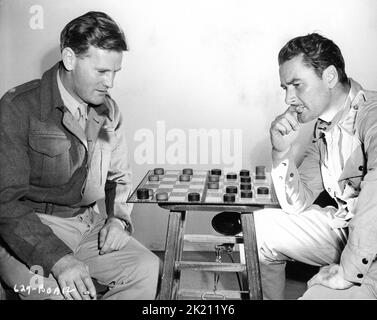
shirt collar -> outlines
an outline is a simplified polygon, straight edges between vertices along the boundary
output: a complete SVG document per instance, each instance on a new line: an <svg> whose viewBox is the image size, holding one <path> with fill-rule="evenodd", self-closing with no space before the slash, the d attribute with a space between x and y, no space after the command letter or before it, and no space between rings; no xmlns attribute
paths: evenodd
<svg viewBox="0 0 377 320"><path fill-rule="evenodd" d="M349 93L343 106L339 105L338 108L325 111L325 113L320 116L319 120L320 120L327 123L335 122L334 121L336 117L336 116L344 110L349 102Z"/></svg>
<svg viewBox="0 0 377 320"><path fill-rule="evenodd" d="M78 108L79 108L86 119L88 118L87 115L87 108L88 104L79 102L67 91L62 82L60 76L60 72L58 68L57 77L57 81L59 90L64 104L71 113L71 114L75 116Z"/></svg>

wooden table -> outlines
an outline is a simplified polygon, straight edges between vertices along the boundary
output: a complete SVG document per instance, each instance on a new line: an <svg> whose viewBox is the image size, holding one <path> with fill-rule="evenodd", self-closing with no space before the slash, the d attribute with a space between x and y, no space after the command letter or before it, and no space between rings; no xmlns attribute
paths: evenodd
<svg viewBox="0 0 377 320"><path fill-rule="evenodd" d="M186 170L166 170L158 168L148 171L138 186L129 197L127 202L143 204L154 203L169 211L169 216L165 246L165 255L160 295L160 300L176 299L179 295L180 276L181 270L188 269L217 272L241 272L245 274L243 288L236 294L232 292L224 292L224 296L232 298L237 297L252 299L263 299L259 266L258 253L253 212L265 208L275 208L279 206L269 173L264 172L262 176L257 176L257 169L255 174L250 175L250 171L242 169L239 173L240 178L242 171L248 171L247 175L250 176L249 182L243 183L242 178L229 182L224 180L215 188L209 186L210 178L214 175L213 170L196 170L189 173L196 179L181 180L180 176ZM187 213L191 211L214 212L228 211L241 213L242 236L237 236L189 235L185 234L185 226ZM239 263L201 262L182 261L184 241L222 243L238 243L243 245L244 250L240 250L240 256L245 259ZM248 189L253 188L252 198L238 196L233 202L223 199L223 192L230 193L226 190L229 185L236 185L238 195L243 184L249 184ZM189 201L188 196L193 189L199 189L199 201ZM166 200L161 201L161 197L157 197L161 191ZM260 187L269 191L264 193ZM140 197L136 194L140 190ZM181 190L182 184L185 190ZM245 254L241 256L241 251Z"/></svg>
<svg viewBox="0 0 377 320"><path fill-rule="evenodd" d="M169 216L166 239L165 250L165 255L160 295L160 300L173 300L177 298L180 282L180 270L191 268L198 270L207 271L231 271L235 272L246 271L247 279L246 278L247 292L241 292L240 297L248 299L263 299L256 236L253 212L268 207L278 207L278 205L262 205L258 204L248 205L241 205L181 204L173 204L175 203L163 204L159 203L160 207L169 211ZM185 237L190 235L185 235L185 228L186 216L188 211L218 212L222 211L241 212L242 233L242 237L231 237L227 236L223 237L197 235L193 236L198 240L202 240L208 242L225 242L238 243L243 242L245 254L245 265L233 263L215 263L201 262L203 263L182 261L183 248ZM232 292L224 292L232 297Z"/></svg>

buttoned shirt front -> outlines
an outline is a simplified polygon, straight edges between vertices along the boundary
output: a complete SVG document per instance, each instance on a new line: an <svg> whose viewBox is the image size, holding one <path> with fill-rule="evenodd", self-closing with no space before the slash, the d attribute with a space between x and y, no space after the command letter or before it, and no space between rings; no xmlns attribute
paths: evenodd
<svg viewBox="0 0 377 320"><path fill-rule="evenodd" d="M283 210L289 213L299 213L311 206L319 194L325 189L338 203L338 210L331 224L333 229L348 227L349 231L349 238L346 246L342 254L340 262L344 269L346 279L353 282L360 283L364 281L369 282L376 288L375 277L366 277L377 254L377 93L365 90L356 82L350 79L351 88L345 103L332 118L319 119L316 123L312 142L307 149L301 164L297 169L293 155L291 151L283 156L273 153L273 162L272 177L279 201Z"/></svg>

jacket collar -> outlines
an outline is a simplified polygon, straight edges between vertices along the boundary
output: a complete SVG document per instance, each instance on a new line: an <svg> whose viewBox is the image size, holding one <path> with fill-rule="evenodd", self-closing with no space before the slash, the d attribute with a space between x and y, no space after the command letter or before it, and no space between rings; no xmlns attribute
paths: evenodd
<svg viewBox="0 0 377 320"><path fill-rule="evenodd" d="M57 108L63 111L65 107L60 94L57 82L57 72L61 66L61 62L58 62L50 69L45 72L42 77L41 81L40 102L41 100L40 121L46 121L50 112L56 108ZM114 109L110 101L110 97L108 96L103 104L92 108L94 109L98 116L106 116L112 121L114 118Z"/></svg>
<svg viewBox="0 0 377 320"><path fill-rule="evenodd" d="M337 125L340 126L347 131L352 134L354 134L355 128L356 116L359 108L359 104L366 101L365 94L360 84L350 78L350 90L346 101L344 106L334 117L331 122L327 122L319 118L315 124L314 137L315 141L321 138L324 132L328 132Z"/></svg>
<svg viewBox="0 0 377 320"><path fill-rule="evenodd" d="M40 116L40 121L46 121L50 112L56 108L60 109L64 107L64 104L60 95L57 83L57 78L56 78L60 63L57 63L50 69L45 72L42 77L41 82L40 99L41 103Z"/></svg>

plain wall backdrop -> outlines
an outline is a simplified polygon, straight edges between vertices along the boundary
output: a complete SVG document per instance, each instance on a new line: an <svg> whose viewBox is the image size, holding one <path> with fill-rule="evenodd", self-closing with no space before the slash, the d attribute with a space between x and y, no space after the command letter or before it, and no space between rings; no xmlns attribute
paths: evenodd
<svg viewBox="0 0 377 320"><path fill-rule="evenodd" d="M277 55L281 47L291 38L316 31L334 40L342 50L346 63L347 74L368 89L377 89L377 0L318 0L314 1L292 0L247 0L137 0L80 0L0 0L0 95L18 84L41 77L42 73L60 59L59 44L60 30L72 19L88 11L97 10L106 12L118 22L125 32L130 49L124 56L122 71L117 75L112 93L126 119L130 159L134 174L133 183L137 184L149 169L160 166L172 169L190 167L196 169L226 168L236 170L243 168L253 170L256 165L266 165L267 170L271 169L269 131L270 122L287 107L284 103L284 92L280 87L278 72ZM134 205L133 218L136 228L135 237L151 249L163 250L166 233L167 212L154 205ZM215 233L210 226L211 215L198 212L189 215L188 233ZM309 137L313 123L304 126L295 144L298 162Z"/></svg>

